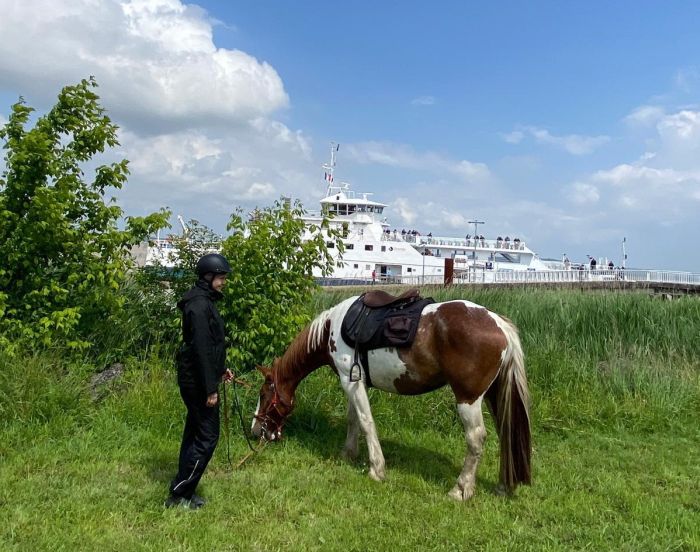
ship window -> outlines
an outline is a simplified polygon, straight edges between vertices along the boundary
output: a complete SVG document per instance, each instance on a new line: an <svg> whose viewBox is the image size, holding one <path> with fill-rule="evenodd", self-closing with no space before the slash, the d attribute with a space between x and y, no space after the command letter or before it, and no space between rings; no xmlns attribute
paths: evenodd
<svg viewBox="0 0 700 552"><path fill-rule="evenodd" d="M343 238L347 238L348 234L348 223L343 223L342 226L342 236Z"/></svg>
<svg viewBox="0 0 700 552"><path fill-rule="evenodd" d="M371 213L372 212L374 212L374 207L372 206L367 206L367 211Z"/></svg>
<svg viewBox="0 0 700 552"><path fill-rule="evenodd" d="M370 265L368 263L366 266L366 270L369 270L370 269Z"/></svg>
<svg viewBox="0 0 700 552"><path fill-rule="evenodd" d="M381 251L384 252L386 251L386 246L381 246Z"/></svg>
<svg viewBox="0 0 700 552"><path fill-rule="evenodd" d="M359 268L359 265L358 264L354 264L353 266L355 269Z"/></svg>
<svg viewBox="0 0 700 552"><path fill-rule="evenodd" d="M328 242L326 242L326 244L327 248L331 249L335 248L335 246L334 242L330 241Z"/></svg>
<svg viewBox="0 0 700 552"><path fill-rule="evenodd" d="M352 243L346 243L345 246L346 250L350 250L354 249L354 244Z"/></svg>
<svg viewBox="0 0 700 552"><path fill-rule="evenodd" d="M373 245L365 245L365 251L373 251Z"/></svg>
<svg viewBox="0 0 700 552"><path fill-rule="evenodd" d="M354 213L356 209L356 205L350 204L352 205L348 205L348 213L350 214Z"/></svg>
<svg viewBox="0 0 700 552"><path fill-rule="evenodd" d="M339 206L339 214L342 215L347 215L348 213L348 206L345 204L343 204Z"/></svg>
<svg viewBox="0 0 700 552"><path fill-rule="evenodd" d="M360 212L366 212L366 206L362 205L358 205L357 207L357 211Z"/></svg>
<svg viewBox="0 0 700 552"><path fill-rule="evenodd" d="M380 214L383 212L383 207L376 207L376 212Z"/></svg>
<svg viewBox="0 0 700 552"><path fill-rule="evenodd" d="M405 270L409 273L412 272L412 268L409 267Z"/></svg>

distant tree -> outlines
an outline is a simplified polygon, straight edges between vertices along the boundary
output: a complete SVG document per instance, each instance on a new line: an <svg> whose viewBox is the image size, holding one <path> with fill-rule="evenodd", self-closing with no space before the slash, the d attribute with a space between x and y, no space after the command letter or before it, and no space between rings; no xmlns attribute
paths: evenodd
<svg viewBox="0 0 700 552"><path fill-rule="evenodd" d="M257 363L269 363L274 356L281 354L296 333L309 321L313 311L311 303L313 291L317 288L311 271L316 267L325 275L330 274L335 263L327 243L342 254L343 248L340 232L331 228L329 219L325 218L316 226L310 227L312 238L304 241L305 225L301 217L305 213L299 201L289 205L278 201L271 207L254 211L246 220L240 211L233 214L228 225L229 235L222 244L222 252L228 259L234 271L228 279L221 308L230 338L229 361L234 370L250 370Z"/></svg>
<svg viewBox="0 0 700 552"><path fill-rule="evenodd" d="M21 345L61 346L71 349L83 349L89 346L91 327L121 307L125 297L118 292L131 262L129 250L159 228L166 226L169 213L164 210L142 217L126 217L123 230L117 226L124 214L113 199L105 200L106 190L122 188L128 178L127 160L96 167L90 179L86 181L86 167L96 155L118 145L117 128L106 115L95 92L96 82L91 78L62 90L54 107L28 128L33 109L21 99L14 105L8 122L0 131L5 153L5 169L0 179L0 347L11 350Z"/></svg>
<svg viewBox="0 0 700 552"><path fill-rule="evenodd" d="M135 288L128 289L130 295L128 319L123 321L123 327L129 328L136 320L142 320L140 326L147 326L139 338L150 343L160 340L171 345L179 339L180 313L175 303L196 280L195 267L201 255L218 250L226 256L232 267L219 309L225 321L228 334L230 366L239 371L251 369L258 363L267 363L282 352L299 329L309 321L314 309L311 300L316 286L312 272L315 267L328 276L335 263L327 244L332 242L332 248L342 253L343 245L339 231L330 228L330 219L324 218L317 225L309 227L312 238L303 240L306 229L301 217L305 212L299 202L290 205L277 201L272 206L254 211L247 217L239 210L232 214L227 229L232 233L224 239L211 229L195 220L188 221L186 234L171 237L175 252L173 268L158 262L134 274Z"/></svg>
<svg viewBox="0 0 700 552"><path fill-rule="evenodd" d="M173 347L179 338L180 328L180 313L175 304L194 283L196 263L203 254L220 250L222 238L211 229L195 220L189 220L187 224L187 231L181 235L172 235L170 239L174 247L174 254L170 260L175 266L168 266L166 259L155 256L151 265L133 272L124 291L127 297L127 305L119 321L122 328L140 326L141 330L137 340L126 342L122 339L112 339L112 344L108 347L116 353L133 351L134 346L143 348L158 344L165 347Z"/></svg>

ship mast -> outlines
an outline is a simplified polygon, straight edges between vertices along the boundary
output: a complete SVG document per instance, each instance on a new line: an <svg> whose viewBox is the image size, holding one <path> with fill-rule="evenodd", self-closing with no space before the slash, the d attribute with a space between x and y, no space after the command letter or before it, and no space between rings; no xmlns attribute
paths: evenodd
<svg viewBox="0 0 700 552"><path fill-rule="evenodd" d="M334 173L336 162L336 154L339 148L339 144L337 144L331 140L330 145L330 152L331 154L330 163L322 165L324 171L324 178L327 184L327 189L326 196L330 196L332 192L334 177Z"/></svg>

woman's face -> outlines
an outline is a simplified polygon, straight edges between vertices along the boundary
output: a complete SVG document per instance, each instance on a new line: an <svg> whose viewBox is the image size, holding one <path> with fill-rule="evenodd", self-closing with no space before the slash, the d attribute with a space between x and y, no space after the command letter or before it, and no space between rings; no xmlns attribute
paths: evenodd
<svg viewBox="0 0 700 552"><path fill-rule="evenodd" d="M218 274L213 277L211 284L211 287L218 292L221 292L226 282L227 276L226 274Z"/></svg>

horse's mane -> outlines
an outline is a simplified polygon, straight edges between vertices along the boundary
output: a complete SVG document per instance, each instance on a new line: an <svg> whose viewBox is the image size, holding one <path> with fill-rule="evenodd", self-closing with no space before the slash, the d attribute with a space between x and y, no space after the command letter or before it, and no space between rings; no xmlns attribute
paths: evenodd
<svg viewBox="0 0 700 552"><path fill-rule="evenodd" d="M326 322L329 320L332 309L328 309L320 314L296 336L283 355L279 360L278 369L282 373L286 374L290 371L305 364L310 354L316 351L323 344L326 326Z"/></svg>

